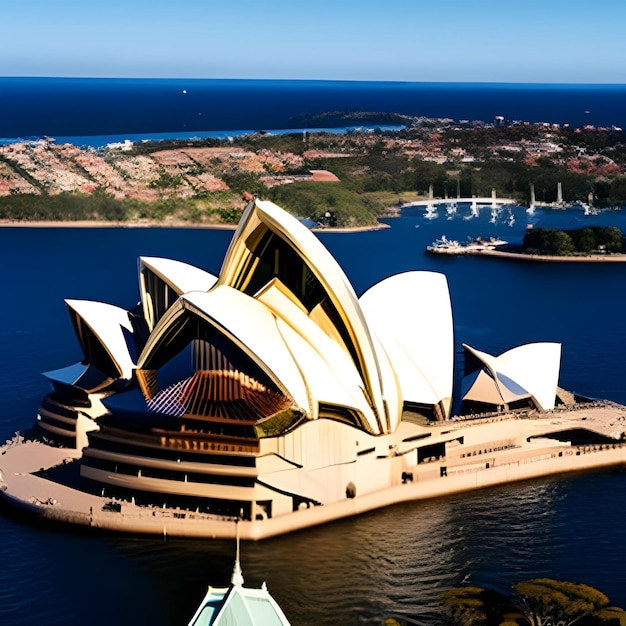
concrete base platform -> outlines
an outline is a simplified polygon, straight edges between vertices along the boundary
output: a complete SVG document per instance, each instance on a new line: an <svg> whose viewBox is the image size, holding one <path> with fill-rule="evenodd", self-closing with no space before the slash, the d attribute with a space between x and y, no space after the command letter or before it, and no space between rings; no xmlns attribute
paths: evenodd
<svg viewBox="0 0 626 626"><path fill-rule="evenodd" d="M608 403L583 409L555 411L537 418L525 418L546 425L576 428L584 425L594 432L613 438L611 443L578 446L554 440L497 451L490 451L469 458L460 451L445 458L412 466L412 481L382 490L268 519L239 522L239 532L242 539L257 540L279 535L402 502L431 498L539 477L626 465L626 444L619 440L622 429L626 430L626 407ZM0 495L7 503L42 519L113 531L190 537L235 538L235 519L185 510L163 507L139 506L132 502L116 500L94 491L102 487L80 479L78 469L80 451L53 447L41 442L16 437L0 449ZM463 423L461 428L468 429L484 424L484 420ZM520 422L512 416L498 416L498 421L509 419Z"/></svg>

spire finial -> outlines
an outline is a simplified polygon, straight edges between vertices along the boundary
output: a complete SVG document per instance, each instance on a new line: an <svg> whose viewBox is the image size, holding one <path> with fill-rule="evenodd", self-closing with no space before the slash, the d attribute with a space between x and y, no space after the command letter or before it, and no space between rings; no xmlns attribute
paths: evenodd
<svg viewBox="0 0 626 626"><path fill-rule="evenodd" d="M233 572L231 578L231 584L235 586L243 586L244 580L240 564L240 549L239 526L239 517L236 521L236 557Z"/></svg>

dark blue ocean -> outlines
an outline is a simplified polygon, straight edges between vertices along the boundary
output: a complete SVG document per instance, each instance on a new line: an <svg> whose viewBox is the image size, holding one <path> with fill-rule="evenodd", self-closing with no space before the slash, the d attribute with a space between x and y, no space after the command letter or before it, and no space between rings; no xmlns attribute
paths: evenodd
<svg viewBox="0 0 626 626"><path fill-rule="evenodd" d="M626 128L626 85L567 85L476 83L434 83L266 80L33 78L0 78L0 141L46 136L81 145L98 146L128 138L132 140L167 138L222 137L240 132L285 130L328 126L328 122L301 117L336 111L390 113L491 122L498 114L510 120ZM303 126L303 118L310 122Z"/></svg>
<svg viewBox="0 0 626 626"><path fill-rule="evenodd" d="M443 589L467 583L505 590L519 580L542 575L598 586L615 604L626 607L626 527L624 523L626 472L608 471L537 480L424 502L409 503L262 542L242 544L242 565L247 584L259 585L264 579L294 625L381 624L384 617L400 614L428 626L441 625L438 600ZM397 218L385 220L390 228L365 233L320 233L320 238L342 264L358 293L389 274L411 269L429 269L447 274L454 313L457 352L462 341L493 354L530 340L563 342L561 385L585 395L626 402L624 355L626 344L626 264L529 264L482 258L443 258L424 255L425 246L444 234L450 238L494 235L512 242L520 240L528 223L543 226L617 225L626 232L626 210L584 215L582 210L539 210L530 217L523 208L506 209L496 215L486 206L472 219L469 206L461 206L454 216L441 207L436 218L426 220L424 208L409 207ZM168 256L218 272L232 232L219 230L116 228L4 228L0 228L0 262L4 280L0 324L0 435L8 436L33 424L39 401L49 388L40 373L81 359L63 298L99 299L130 308L138 299L136 267L138 255ZM209 584L220 585L228 582L235 550L232 542L88 533L77 529L40 526L5 511L0 516L0 622L3 626L145 624L156 626L186 624Z"/></svg>

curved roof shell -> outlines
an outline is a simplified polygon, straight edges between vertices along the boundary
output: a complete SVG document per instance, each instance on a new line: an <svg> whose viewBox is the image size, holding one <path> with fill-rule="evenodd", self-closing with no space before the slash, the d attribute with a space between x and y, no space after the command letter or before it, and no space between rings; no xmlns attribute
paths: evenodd
<svg viewBox="0 0 626 626"><path fill-rule="evenodd" d="M100 355L93 364L112 378L130 379L136 368L139 388L156 412L215 418L213 411L226 412L230 396L199 397L212 392L214 381L229 379L234 395L258 384L268 393L280 395L278 407L286 398L294 425L304 418L314 420L322 417L340 420L375 435L394 432L401 420L405 402L437 407L444 417L449 414L453 363L453 324L446 277L428 272L408 272L381 281L358 299L344 271L315 235L292 216L270 202L256 200L248 204L226 254L219 278L186 263L157 257L139 258L141 300L145 321L115 306L75 300L67 300L88 364L93 355ZM249 420L272 418L284 410L258 414L250 407ZM135 367L133 354L143 346Z"/></svg>
<svg viewBox="0 0 626 626"><path fill-rule="evenodd" d="M343 350L290 301L280 302L280 307L287 320L278 317L265 298L255 299L227 286L221 285L208 292L194 292L182 296L157 326L139 359L138 367L152 369L151 361L158 360L157 353L176 319L186 311L202 319L240 350L244 352L284 395L292 399L294 404L309 420L319 417L319 403L326 403L353 407L364 417L360 427L371 431L373 416L363 394L359 391L361 380L355 367ZM274 298L271 305L279 306Z"/></svg>
<svg viewBox="0 0 626 626"><path fill-rule="evenodd" d="M317 305L309 308L309 314L327 334L340 340L352 358L361 376L363 389L374 416L373 432L389 432L398 415L390 418L384 397L398 393L396 389L383 389L383 378L374 344L354 290L340 266L318 239L295 218L270 202L257 200L248 205L226 255L217 284L231 286L254 297L256 286L265 287L264 276L272 276L286 285L292 281L287 291L306 308L312 299ZM298 269L305 278L286 275L293 269L294 263L284 265L281 256L297 260ZM292 284L294 280L299 284L297 290ZM391 403L398 405L399 399Z"/></svg>
<svg viewBox="0 0 626 626"><path fill-rule="evenodd" d="M178 296L191 291L208 291L217 281L217 277L210 273L187 263L169 259L156 257L140 257L138 262L140 295L143 313L151 331L161 317Z"/></svg>
<svg viewBox="0 0 626 626"><path fill-rule="evenodd" d="M129 341L132 341L133 328L127 311L114 305L94 301L66 299L65 301L72 318L77 336L84 354L85 360L110 376L115 377L115 373L111 371L111 364L115 368L119 377L130 380L135 364L129 349Z"/></svg>
<svg viewBox="0 0 626 626"><path fill-rule="evenodd" d="M550 342L528 343L514 348L496 357L463 344L464 349L484 367L485 371L480 372L472 386L464 395L464 399L496 404L505 404L530 397L541 410L554 409L560 369L561 344ZM499 398L501 402L493 402Z"/></svg>
<svg viewBox="0 0 626 626"><path fill-rule="evenodd" d="M452 394L454 355L454 335L452 313L447 280L443 274L416 271L399 274L385 279L368 289L359 299L370 328L379 340L391 363L398 379L403 400L420 404L435 405L440 404L443 408L445 418L449 416Z"/></svg>

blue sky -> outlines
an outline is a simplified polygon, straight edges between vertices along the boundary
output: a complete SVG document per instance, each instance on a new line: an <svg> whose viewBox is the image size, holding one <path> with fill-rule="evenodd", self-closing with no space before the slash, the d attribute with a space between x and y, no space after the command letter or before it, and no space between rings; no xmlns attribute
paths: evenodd
<svg viewBox="0 0 626 626"><path fill-rule="evenodd" d="M102 2L83 0L24 0L3 2L0 25L0 76L58 76L262 78L357 80L626 83L626 0L607 0L345 0L306 2L295 0L167 0L109 0Z"/></svg>

